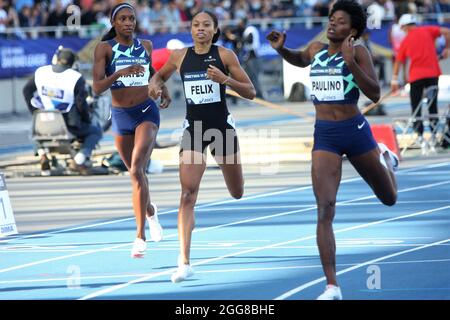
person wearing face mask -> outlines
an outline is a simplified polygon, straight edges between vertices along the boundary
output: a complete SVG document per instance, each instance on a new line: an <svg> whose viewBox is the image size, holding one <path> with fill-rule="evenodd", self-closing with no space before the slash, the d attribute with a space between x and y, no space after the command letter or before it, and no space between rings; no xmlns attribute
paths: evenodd
<svg viewBox="0 0 450 320"><path fill-rule="evenodd" d="M310 76L312 83L311 97L316 111L316 115L312 156L312 182L318 210L317 239L320 257L327 283L325 290L317 299L324 300L342 300L342 294L336 278L336 246L332 224L335 214L336 198L341 178L342 158L344 153L354 167L371 188L376 196L384 205L391 206L397 202L397 186L394 172L398 165L398 157L384 145L376 143L372 135L369 124L358 108L358 101L361 90L371 101L377 102L380 97L380 88L369 52L363 45L353 43L364 33L367 22L366 13L356 0L337 0L330 11L327 32L329 44L313 41L304 51L292 50L285 47L286 33L272 31L267 37L272 47L288 62L299 67L311 66Z"/></svg>
<svg viewBox="0 0 450 320"><path fill-rule="evenodd" d="M93 78L93 90L97 95L111 88L112 102L111 114L113 131L115 135L115 144L122 160L130 173L132 188L132 200L136 222L136 236L131 251L131 258L141 258L145 255L147 246L146 242L145 229L146 219L149 225L151 239L156 242L161 241L163 237L163 231L158 219L157 208L150 200L148 180L146 174L147 165L155 144L160 122L159 108L154 100L148 97L147 86L150 78L155 72L151 62L152 50L152 43L148 40L141 40L134 37L134 31L136 27L136 15L134 7L127 3L120 3L111 9L111 21L112 27L95 49L94 55ZM162 86L160 108L167 108L170 102L170 96L165 86Z"/></svg>
<svg viewBox="0 0 450 320"><path fill-rule="evenodd" d="M251 99L255 98L255 90L249 78L240 65L236 55L230 50L214 44L220 36L217 17L209 11L202 11L194 15L191 26L191 32L194 42L194 46L172 51L168 61L152 78L149 85L149 95L155 100L161 93L161 87L177 69L181 73L186 101L186 117L184 121L180 152L180 171L181 193L180 205L178 215L178 229L180 245L180 255L178 259L178 268L171 278L172 282L177 283L191 277L194 273L190 263L190 256L191 238L194 227L194 208L199 190L201 180L206 167L206 148L210 147L211 153L222 171L228 189L232 197L238 199L242 197L244 190L244 185L238 140L235 128L235 122L228 109L225 97L225 92L227 85L244 98Z"/></svg>

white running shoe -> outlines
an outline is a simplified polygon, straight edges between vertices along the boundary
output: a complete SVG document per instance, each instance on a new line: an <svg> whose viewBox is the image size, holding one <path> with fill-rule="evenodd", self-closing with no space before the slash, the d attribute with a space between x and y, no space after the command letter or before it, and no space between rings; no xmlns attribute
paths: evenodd
<svg viewBox="0 0 450 320"><path fill-rule="evenodd" d="M342 300L342 296L341 291L339 287L334 285L327 285L324 292L316 299L319 300Z"/></svg>
<svg viewBox="0 0 450 320"><path fill-rule="evenodd" d="M178 283L194 275L194 271L190 265L188 264L184 264L184 262L182 259L181 255L179 255L177 261L178 268L176 272L172 274L171 279L172 283Z"/></svg>
<svg viewBox="0 0 450 320"><path fill-rule="evenodd" d="M395 171L397 171L399 166L399 159L397 155L389 149L386 145L382 143L378 143L378 145L383 155L386 152L388 152L389 157L390 157L394 172Z"/></svg>
<svg viewBox="0 0 450 320"><path fill-rule="evenodd" d="M159 222L157 211L158 211L157 206L153 203L151 203L152 208L153 207L154 211L154 215L149 217L150 216L147 216L147 220L149 225L150 233L150 237L154 242L158 242L162 240L163 238L163 230Z"/></svg>
<svg viewBox="0 0 450 320"><path fill-rule="evenodd" d="M140 258L144 257L147 246L145 241L139 238L136 238L134 241L133 246L131 252L131 257L134 258Z"/></svg>
<svg viewBox="0 0 450 320"><path fill-rule="evenodd" d="M183 264L179 266L176 272L172 274L171 279L171 280L173 283L177 283L181 282L194 275L194 271L190 265L188 264Z"/></svg>

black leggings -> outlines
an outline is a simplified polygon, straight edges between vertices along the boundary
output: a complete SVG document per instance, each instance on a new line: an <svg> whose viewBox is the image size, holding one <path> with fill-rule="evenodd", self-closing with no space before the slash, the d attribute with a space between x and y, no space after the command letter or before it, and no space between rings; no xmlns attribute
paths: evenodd
<svg viewBox="0 0 450 320"><path fill-rule="evenodd" d="M417 108L421 107L421 103L423 93L425 89L431 86L438 86L438 77L434 78L428 78L415 81L411 83L410 98L411 102L412 112L413 114ZM415 120L414 125L414 131L416 132L421 136L423 135L424 129L422 120ZM428 114L438 114L437 103L437 91L436 95L433 101L428 108ZM430 129L433 130L438 122L438 118L431 118L430 121ZM421 118L421 111L423 110L418 110L416 116Z"/></svg>

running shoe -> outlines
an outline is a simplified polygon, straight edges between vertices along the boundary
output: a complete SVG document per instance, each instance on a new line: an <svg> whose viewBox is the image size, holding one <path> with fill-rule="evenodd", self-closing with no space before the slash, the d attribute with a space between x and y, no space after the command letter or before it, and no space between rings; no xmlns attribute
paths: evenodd
<svg viewBox="0 0 450 320"><path fill-rule="evenodd" d="M133 246L131 252L131 257L134 258L140 258L144 257L146 249L147 246L145 241L139 238L136 238L134 241Z"/></svg>
<svg viewBox="0 0 450 320"><path fill-rule="evenodd" d="M378 145L383 155L386 152L388 152L389 157L390 157L394 172L395 171L397 171L399 166L399 159L397 155L389 149L386 145L382 143L378 143Z"/></svg>
<svg viewBox="0 0 450 320"><path fill-rule="evenodd" d="M158 242L162 240L163 238L163 231L162 227L159 222L158 215L158 211L157 207L154 203L150 203L154 210L154 215L152 216L147 216L147 220L149 224L150 233L150 237L154 242Z"/></svg>
<svg viewBox="0 0 450 320"><path fill-rule="evenodd" d="M177 283L181 282L194 275L194 271L192 267L188 264L184 264L182 260L180 255L178 258L178 268L176 272L172 274L171 279L172 283Z"/></svg>
<svg viewBox="0 0 450 320"><path fill-rule="evenodd" d="M316 299L319 300L342 300L342 296L341 291L339 287L334 285L327 285L324 292Z"/></svg>

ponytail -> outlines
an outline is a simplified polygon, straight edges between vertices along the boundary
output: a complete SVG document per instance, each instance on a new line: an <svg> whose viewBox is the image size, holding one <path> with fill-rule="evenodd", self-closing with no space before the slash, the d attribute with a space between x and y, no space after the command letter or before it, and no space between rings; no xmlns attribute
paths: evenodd
<svg viewBox="0 0 450 320"><path fill-rule="evenodd" d="M212 42L213 44L217 42L221 34L221 32L220 28L217 28L217 30L212 39Z"/></svg>
<svg viewBox="0 0 450 320"><path fill-rule="evenodd" d="M115 38L116 36L117 35L114 27L112 27L101 39L101 41L107 41Z"/></svg>

